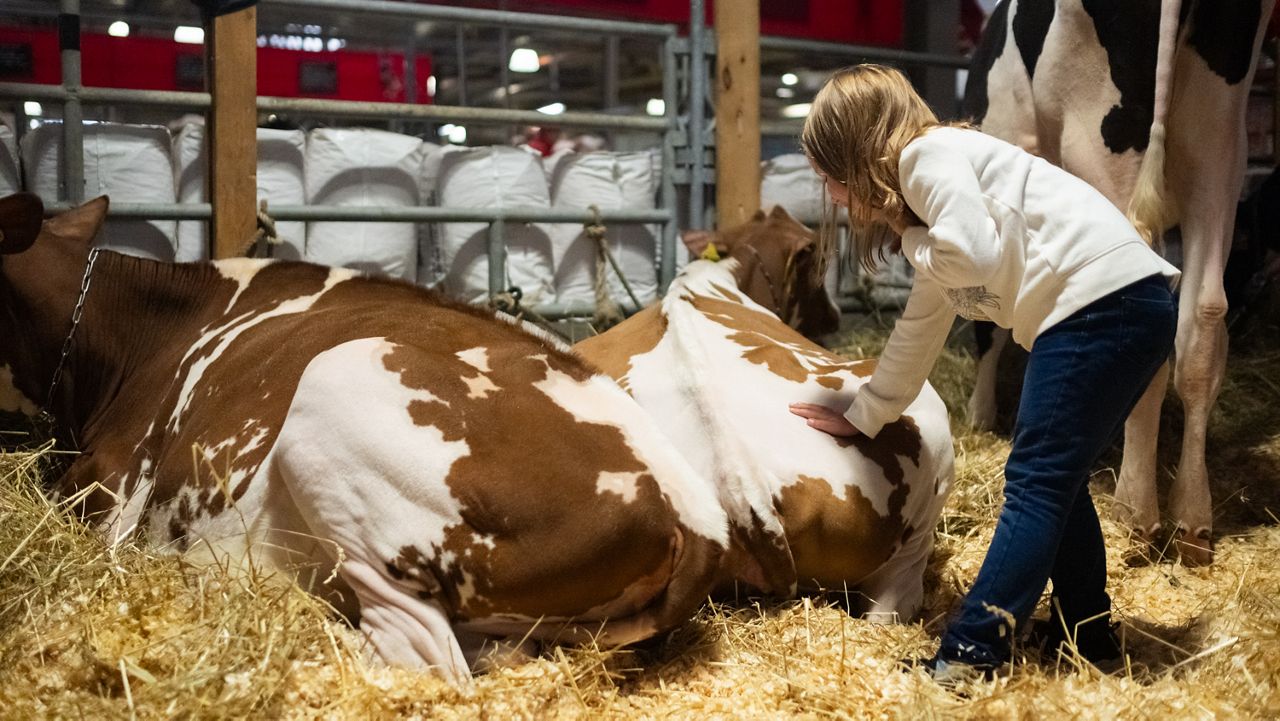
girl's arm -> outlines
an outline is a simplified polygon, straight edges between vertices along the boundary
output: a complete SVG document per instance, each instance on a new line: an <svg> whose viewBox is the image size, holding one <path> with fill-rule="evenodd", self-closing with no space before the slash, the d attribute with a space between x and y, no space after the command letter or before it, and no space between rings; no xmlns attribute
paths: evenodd
<svg viewBox="0 0 1280 721"><path fill-rule="evenodd" d="M895 421L917 397L945 342L955 318L955 312L946 301L937 284L918 273L902 315L896 322L869 382L860 388L852 404L844 413L844 417L863 434L873 438L885 424Z"/></svg>
<svg viewBox="0 0 1280 721"><path fill-rule="evenodd" d="M929 134L909 144L901 155L899 169L904 200L923 222L923 226L906 227L902 232L902 250L916 269L945 287L961 288L985 285L999 268L1001 245L995 220L988 209L976 172L969 158L949 145L955 135L938 133Z"/></svg>

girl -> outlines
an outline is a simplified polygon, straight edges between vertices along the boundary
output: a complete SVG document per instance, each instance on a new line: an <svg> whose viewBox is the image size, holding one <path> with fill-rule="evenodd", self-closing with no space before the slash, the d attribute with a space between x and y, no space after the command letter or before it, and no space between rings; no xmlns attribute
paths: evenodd
<svg viewBox="0 0 1280 721"><path fill-rule="evenodd" d="M1069 633L1082 655L1096 662L1121 655L1109 619L1104 539L1086 483L1091 469L1172 349L1177 310L1170 288L1180 273L1157 255L1118 209L1082 180L1014 146L966 127L941 124L899 70L862 64L836 72L817 95L803 130L802 146L836 206L845 207L858 233L857 251L864 268L889 251L902 251L915 270L913 289L872 376L846 409L794 403L791 411L832 436L875 435L917 396L958 314L1011 328L1014 340L1030 350L1011 450L1005 469L1005 503L981 570L927 667L936 680L946 682L978 672L988 675L1010 658L1012 634L1026 623L1047 583L1052 580L1053 630ZM835 207L828 208L821 233L828 248L834 231Z"/></svg>

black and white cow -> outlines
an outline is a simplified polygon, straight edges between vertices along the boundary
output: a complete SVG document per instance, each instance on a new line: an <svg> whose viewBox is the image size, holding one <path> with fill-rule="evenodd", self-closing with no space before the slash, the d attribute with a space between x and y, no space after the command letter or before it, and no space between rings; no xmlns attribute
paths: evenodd
<svg viewBox="0 0 1280 721"><path fill-rule="evenodd" d="M1090 182L1123 210L1148 186L1138 178L1145 156L1155 169L1150 179L1164 182L1163 218L1137 217L1159 231L1176 222L1181 226L1184 259L1173 379L1185 409L1185 426L1179 471L1170 498L1176 545L1185 564L1203 564L1212 561L1211 502L1204 456L1207 420L1220 388L1227 350L1225 323L1227 304L1223 276L1246 159L1245 110L1264 29L1275 0L1002 0L993 12L973 60L966 93L966 111L987 132L1033 151ZM1155 480L1159 410L1168 381L1168 365L1155 378L1126 425L1124 458L1116 492L1124 517L1140 541L1151 543L1160 526ZM995 359L1009 335L998 331L981 366L969 413L977 426L994 422Z"/></svg>

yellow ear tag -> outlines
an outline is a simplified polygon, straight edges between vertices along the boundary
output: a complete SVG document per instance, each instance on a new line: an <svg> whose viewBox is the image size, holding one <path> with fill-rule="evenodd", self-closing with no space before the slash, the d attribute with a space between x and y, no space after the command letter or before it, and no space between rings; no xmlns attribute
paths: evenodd
<svg viewBox="0 0 1280 721"><path fill-rule="evenodd" d="M714 244L709 242L700 256L701 259L714 262L718 262L721 258Z"/></svg>

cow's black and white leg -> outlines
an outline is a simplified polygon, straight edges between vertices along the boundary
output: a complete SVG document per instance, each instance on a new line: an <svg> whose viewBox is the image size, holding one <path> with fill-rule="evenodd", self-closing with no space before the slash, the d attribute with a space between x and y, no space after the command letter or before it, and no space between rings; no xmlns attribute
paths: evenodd
<svg viewBox="0 0 1280 721"><path fill-rule="evenodd" d="M968 403L969 422L976 430L992 430L996 427L997 417L997 379L1000 357L1010 338L1010 331L988 322L974 322L974 329L977 345L977 368L974 388Z"/></svg>

